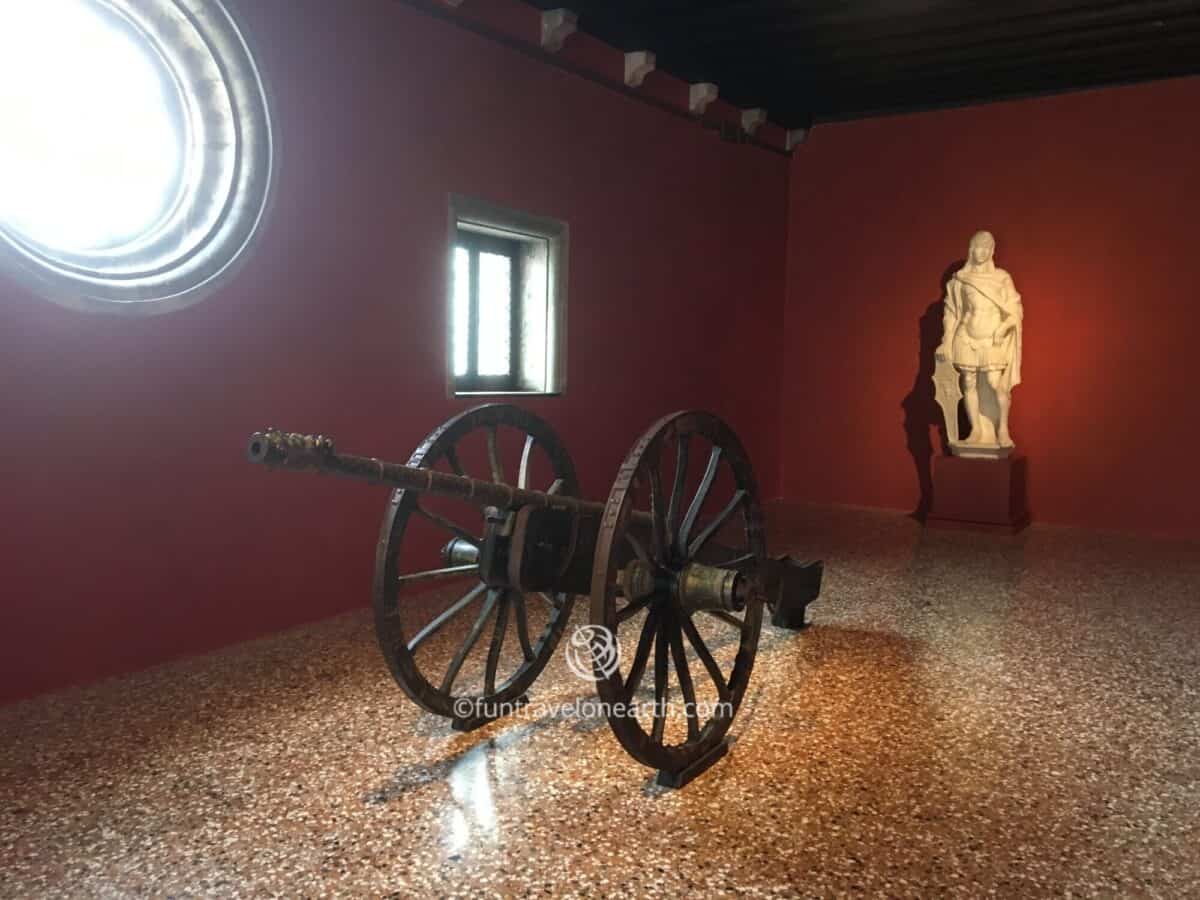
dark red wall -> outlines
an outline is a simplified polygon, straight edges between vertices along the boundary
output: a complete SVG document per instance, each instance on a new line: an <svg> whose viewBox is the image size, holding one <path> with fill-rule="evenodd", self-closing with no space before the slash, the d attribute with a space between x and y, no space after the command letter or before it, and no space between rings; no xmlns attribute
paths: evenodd
<svg viewBox="0 0 1200 900"><path fill-rule="evenodd" d="M919 461L927 462L936 412L929 383L931 344L939 338L943 274L965 256L969 237L976 229L991 229L998 241L997 262L1011 272L1025 304L1024 379L1014 395L1013 435L1030 462L1030 499L1036 521L1200 537L1200 478L1194 462L1200 437L1193 369L1200 343L1200 282L1194 277L1200 198L1200 78L817 128L793 157L790 184L786 329L781 406L781 467L784 496L793 499L915 509L920 499Z"/></svg>
<svg viewBox="0 0 1200 900"><path fill-rule="evenodd" d="M783 157L719 141L713 134L387 0L246 0L236 5L274 96L280 171L273 208L245 266L213 296L177 314L135 319L70 312L0 280L0 490L4 536L0 548L0 699L8 699L210 648L368 603L376 533L386 493L343 481L268 474L243 462L244 438L262 425L328 432L346 449L402 459L437 424L470 404L446 400L443 374L447 193L466 193L568 221L571 229L567 394L528 402L565 436L589 493L602 499L626 450L653 419L677 407L704 406L728 417L751 449L768 497L777 493L777 392L788 172Z"/></svg>

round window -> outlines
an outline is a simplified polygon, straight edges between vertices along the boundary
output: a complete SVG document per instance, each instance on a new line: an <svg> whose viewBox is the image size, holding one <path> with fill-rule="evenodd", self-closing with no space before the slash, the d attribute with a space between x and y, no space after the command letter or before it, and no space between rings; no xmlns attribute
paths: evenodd
<svg viewBox="0 0 1200 900"><path fill-rule="evenodd" d="M34 278L42 293L59 303L122 312L160 312L193 302L240 255L262 216L271 179L272 141L264 91L245 42L218 0L0 0L0 261Z"/></svg>

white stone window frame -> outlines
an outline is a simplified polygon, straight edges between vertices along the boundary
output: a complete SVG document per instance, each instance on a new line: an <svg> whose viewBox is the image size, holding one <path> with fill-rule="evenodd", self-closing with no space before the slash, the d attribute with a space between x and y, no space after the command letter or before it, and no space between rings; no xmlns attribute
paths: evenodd
<svg viewBox="0 0 1200 900"><path fill-rule="evenodd" d="M569 256L569 226L565 221L514 209L474 197L450 194L449 205L446 263L447 280L446 301L446 359L447 397L464 397L515 396L522 397L555 396L565 394L567 363L566 357L568 264ZM517 389L491 390L461 389L454 372L454 333L453 310L454 252L460 229L474 231L520 241L545 242L545 285L544 382ZM522 308L530 304L529 283L520 288L525 292ZM526 341L540 337L523 332L522 339Z"/></svg>

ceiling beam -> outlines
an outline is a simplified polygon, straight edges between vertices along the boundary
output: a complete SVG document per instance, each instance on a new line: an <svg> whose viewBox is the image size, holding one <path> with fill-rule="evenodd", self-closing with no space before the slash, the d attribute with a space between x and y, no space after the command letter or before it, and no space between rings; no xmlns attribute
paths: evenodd
<svg viewBox="0 0 1200 900"><path fill-rule="evenodd" d="M984 82L967 86L952 81L904 83L891 92L840 93L821 99L813 108L816 122L832 122L925 111L1060 94L1071 91L1118 86L1188 74L1193 71L1194 60L1187 54L1174 58L1157 58L1130 63L1115 70L1109 67L1073 70L1071 87L1067 88L1043 79L1031 78L1001 82Z"/></svg>
<svg viewBox="0 0 1200 900"><path fill-rule="evenodd" d="M885 17L855 25L835 25L818 27L798 19L758 31L727 26L707 34L689 21L676 22L676 26L699 51L722 50L732 45L769 41L782 46L786 41L796 48L827 47L872 47L891 41L906 43L925 40L951 43L970 38L973 32L982 31L988 34L1035 34L1050 30L1068 30L1106 22L1147 20L1196 11L1196 0L1148 0L1137 2L1075 4L1070 8L1051 11L1045 2L1010 2L1001 7L1001 12L981 14L979 5L962 0L953 7L895 17Z"/></svg>

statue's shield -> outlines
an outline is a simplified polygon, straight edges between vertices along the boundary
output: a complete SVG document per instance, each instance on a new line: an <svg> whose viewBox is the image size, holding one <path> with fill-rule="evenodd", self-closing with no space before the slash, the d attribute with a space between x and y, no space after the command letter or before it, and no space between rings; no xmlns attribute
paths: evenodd
<svg viewBox="0 0 1200 900"><path fill-rule="evenodd" d="M960 375L951 362L938 360L935 364L935 371L932 378L935 388L935 398L943 413L949 443L956 443L959 439L959 429L958 406L962 396L960 385Z"/></svg>

